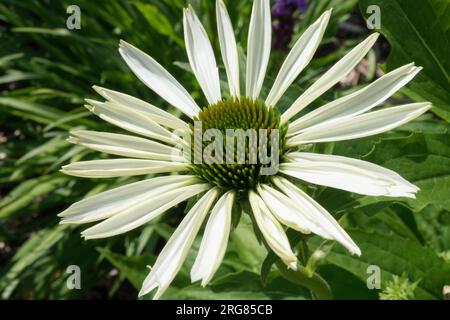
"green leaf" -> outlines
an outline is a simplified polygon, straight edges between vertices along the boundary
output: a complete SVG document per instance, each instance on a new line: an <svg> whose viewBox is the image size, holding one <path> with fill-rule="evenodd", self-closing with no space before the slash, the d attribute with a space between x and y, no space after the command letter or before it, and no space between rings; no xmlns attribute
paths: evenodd
<svg viewBox="0 0 450 320"><path fill-rule="evenodd" d="M231 238L236 249L236 251L240 259L244 264L248 266L250 270L257 271L259 269L267 251L265 249L258 241L255 234L251 220L247 214L243 214L238 225L235 230L231 234Z"/></svg>
<svg viewBox="0 0 450 320"><path fill-rule="evenodd" d="M434 249L436 252L444 257L450 253L450 212L445 210L437 210L433 207L428 207L416 216L418 227L426 241L427 245ZM450 259L447 258L447 261L450 262Z"/></svg>
<svg viewBox="0 0 450 320"><path fill-rule="evenodd" d="M5 198L0 201L0 220L10 218L14 215L18 214L20 210L28 206L39 196L44 196L60 187L68 181L68 177L56 175L58 176L42 176L34 179L26 180L9 193Z"/></svg>
<svg viewBox="0 0 450 320"><path fill-rule="evenodd" d="M9 70L6 75L0 76L0 84L4 84L26 80L37 78L34 74L17 71L13 70Z"/></svg>
<svg viewBox="0 0 450 320"><path fill-rule="evenodd" d="M383 166L399 173L408 180L416 185L421 189L417 195L417 199L408 199L406 203L416 211L422 211L426 206L431 205L435 206L440 209L450 210L450 199L448 196L450 193L450 155L448 142L450 138L450 134L432 134L426 135L416 134L404 139L398 139L386 141L382 150L376 150L370 157Z"/></svg>
<svg viewBox="0 0 450 320"><path fill-rule="evenodd" d="M143 282L147 274L147 265L153 264L155 257L151 256L125 256L120 254L114 253L105 248L97 248L101 255L105 258L123 274L138 291L141 287Z"/></svg>
<svg viewBox="0 0 450 320"><path fill-rule="evenodd" d="M7 299L11 294L20 281L20 274L23 272L47 253L63 236L64 232L68 227L67 225L61 225L54 228L43 229L26 241L4 269L2 269L0 280L0 290L2 299Z"/></svg>
<svg viewBox="0 0 450 320"><path fill-rule="evenodd" d="M267 283L269 275L273 265L279 260L279 258L271 249L267 254L262 264L261 265L261 270L260 272L261 276L261 280L264 285ZM288 229L286 233L290 243L293 248L296 247L300 240L302 239L303 235L299 232L295 230L291 229Z"/></svg>
<svg viewBox="0 0 450 320"><path fill-rule="evenodd" d="M150 26L156 30L159 33L163 35L168 36L178 44L176 45L183 46L185 42L176 34L173 28L173 25L161 11L155 6L151 4L137 2L134 3L139 10L143 15Z"/></svg>
<svg viewBox="0 0 450 320"><path fill-rule="evenodd" d="M448 142L450 140L449 125L442 122L436 122L435 126L445 130L427 132L427 123L417 122L414 127L414 132L399 132L387 134L382 136L337 143L335 149L336 154L357 158L377 164L394 171L420 188L416 199L377 197L359 197L358 202L361 207L381 202L401 201L405 203L415 211L420 211L430 205L446 210L450 210L450 174L450 148ZM345 201L345 204L356 205L350 201Z"/></svg>
<svg viewBox="0 0 450 320"><path fill-rule="evenodd" d="M327 282L330 286L333 294L333 299L340 300L344 299L347 300L374 300L378 299L378 295L377 290L368 290L365 280L363 281L349 271L332 264L327 264L319 267L319 273Z"/></svg>
<svg viewBox="0 0 450 320"><path fill-rule="evenodd" d="M62 135L58 135L46 142L40 146L33 149L24 155L19 159L17 160L16 164L19 165L26 161L43 154L44 155L47 153L51 153L59 149L64 146L67 146L67 142L65 140L66 137Z"/></svg>
<svg viewBox="0 0 450 320"><path fill-rule="evenodd" d="M356 5L358 1L356 0L314 0L316 1L309 1L307 10L299 23L301 32L303 31L313 23L320 17L323 12L329 9L334 9L324 37L334 35L337 31L340 25L349 18Z"/></svg>
<svg viewBox="0 0 450 320"><path fill-rule="evenodd" d="M263 287L257 273L246 271L240 272L229 274L211 282L207 287L202 288L197 284L193 285L177 290L173 288L169 288L164 296L167 299L189 299L224 300L237 299L241 300L256 299L306 299L310 297L306 290L279 277L275 279L267 286Z"/></svg>
<svg viewBox="0 0 450 320"><path fill-rule="evenodd" d="M425 100L433 103L432 111L445 120L450 121L450 61L449 57L450 51L450 2L446 0L423 0L419 1L403 0L362 0L359 5L363 14L366 18L370 15L366 12L369 5L378 5L381 10L381 32L388 40L392 47L392 51L387 62L388 71L408 63L413 62L425 68L408 87L404 92L416 100Z"/></svg>
<svg viewBox="0 0 450 320"><path fill-rule="evenodd" d="M352 238L360 247L362 251L361 257L352 256L343 249L337 246L329 253L326 260L335 265L350 272L356 276L362 281L366 282L368 277L367 268L371 265L379 266L381 270L381 286L384 290L387 281L391 279L393 275L399 275L405 274L411 282L421 280L417 287L415 297L418 299L442 299L442 287L450 282L450 265L441 260L433 251L415 242L399 236L376 233L370 233L358 230L347 230ZM315 238L313 242L316 247L321 243Z"/></svg>
<svg viewBox="0 0 450 320"><path fill-rule="evenodd" d="M0 67L3 67L1 68L8 66L10 63L11 62L17 59L20 59L24 57L24 53L13 53L8 55L7 55L0 58Z"/></svg>
<svg viewBox="0 0 450 320"><path fill-rule="evenodd" d="M30 119L40 123L47 124L53 123L62 117L63 117L64 113L59 110L55 108L30 102L23 99L9 98L5 98L0 98L0 103L3 107L2 109L13 114L17 114L26 119ZM70 129L70 126L64 125L58 125L59 128Z"/></svg>

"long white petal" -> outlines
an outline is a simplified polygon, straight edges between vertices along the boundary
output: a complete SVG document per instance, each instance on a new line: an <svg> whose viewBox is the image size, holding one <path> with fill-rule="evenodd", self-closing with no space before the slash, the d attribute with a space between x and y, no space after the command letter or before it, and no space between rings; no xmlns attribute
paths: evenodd
<svg viewBox="0 0 450 320"><path fill-rule="evenodd" d="M105 103L88 99L86 101L91 105L86 105L84 106L102 119L121 128L130 132L134 133L171 144L177 144L177 137L173 135L170 131L162 127L151 119L151 118L141 113L136 112L132 110L125 110L110 102Z"/></svg>
<svg viewBox="0 0 450 320"><path fill-rule="evenodd" d="M266 99L266 106L275 106L278 101L304 68L306 67L313 57L321 41L330 17L332 10L328 10L313 24L308 28L296 42L283 64L268 96Z"/></svg>
<svg viewBox="0 0 450 320"><path fill-rule="evenodd" d="M266 206L264 202L254 191L249 191L249 199L254 217L259 229L268 245L279 258L291 269L296 270L297 268L297 258L292 250L288 239L282 227L271 213L269 209Z"/></svg>
<svg viewBox="0 0 450 320"><path fill-rule="evenodd" d="M361 254L361 250L359 248L350 237L342 228L332 215L321 206L313 199L286 179L278 177L274 177L273 181L276 185L281 190L293 200L297 204L297 208L300 212L314 221L321 228L333 239L339 242L351 252L351 253L359 255Z"/></svg>
<svg viewBox="0 0 450 320"><path fill-rule="evenodd" d="M58 215L64 219L60 223L72 223L77 224L93 222L108 218L122 211L138 204L143 200L148 199L183 186L194 184L196 180L194 176L173 175L171 176L163 176L149 179L133 183L94 195L73 204L67 209Z"/></svg>
<svg viewBox="0 0 450 320"><path fill-rule="evenodd" d="M141 112L145 114L151 118L155 122L169 128L183 130L189 130L189 126L184 121L173 115L151 104L139 99L129 95L116 91L111 90L97 86L93 86L94 90L107 100L122 108L127 109L131 109L137 112Z"/></svg>
<svg viewBox="0 0 450 320"><path fill-rule="evenodd" d="M423 68L413 66L415 64L408 64L393 71L383 76L379 79L366 87L351 94L331 102L315 110L296 120L289 125L289 135L297 134L314 125L339 118L348 117L352 117L366 112L385 101L391 96L415 77Z"/></svg>
<svg viewBox="0 0 450 320"><path fill-rule="evenodd" d="M271 23L270 0L254 0L248 36L247 53L246 78L246 96L253 99L257 99L263 84L266 71L270 55L271 43Z"/></svg>
<svg viewBox="0 0 450 320"><path fill-rule="evenodd" d="M390 180L384 179L379 179L376 175L364 170L360 170L344 165L321 162L302 164L287 163L280 165L280 172L314 184L327 186L360 194L375 196L381 196L388 193L388 189L390 185Z"/></svg>
<svg viewBox="0 0 450 320"><path fill-rule="evenodd" d="M200 21L191 7L184 10L184 17L183 21L184 29L184 35L187 54L192 69L209 103L212 104L221 100L220 84L218 70L213 50L207 34Z"/></svg>
<svg viewBox="0 0 450 320"><path fill-rule="evenodd" d="M258 186L257 191L260 196L275 218L283 224L287 226L303 233L308 234L312 231L316 232L314 224L308 219L303 216L298 214L296 208L296 204L289 200L288 197L282 194L276 190L266 185Z"/></svg>
<svg viewBox="0 0 450 320"><path fill-rule="evenodd" d="M181 151L175 148L153 141L143 138L127 135L104 132L100 132L83 130L75 130L71 132L71 136L68 141L77 144L102 152L126 157L179 162L183 162L187 161L183 157Z"/></svg>
<svg viewBox="0 0 450 320"><path fill-rule="evenodd" d="M151 196L135 205L105 220L82 232L85 239L94 239L110 237L116 235L121 234L141 226L157 217L169 209L181 202L209 189L210 189L210 185L206 184L193 184L195 185L184 186L159 194L156 196Z"/></svg>
<svg viewBox="0 0 450 320"><path fill-rule="evenodd" d="M223 260L227 246L230 231L232 207L234 199L234 192L231 191L224 194L216 203L208 220L199 251L191 271L191 278L192 282L202 280L201 285L206 286L212 278Z"/></svg>
<svg viewBox="0 0 450 320"><path fill-rule="evenodd" d="M327 186L366 195L375 196L405 197L414 198L414 193L417 192L417 188L396 176L392 173L385 173L383 169L377 168L373 169L374 165L368 164L358 160L329 157L310 157L306 156L300 161L298 159L290 163L285 163L280 166L280 172L315 184Z"/></svg>
<svg viewBox="0 0 450 320"><path fill-rule="evenodd" d="M231 97L240 97L240 85L238 52L233 28L225 5L222 0L216 0L216 8L217 26L219 39L222 58L226 71L230 93Z"/></svg>
<svg viewBox="0 0 450 320"><path fill-rule="evenodd" d="M330 164L332 167L337 165L337 167L344 166L343 173L344 175L347 168L359 170L361 169L366 172L371 174L374 179L380 179L387 183L385 196L397 197L404 196L413 198L415 193L420 189L409 182L393 171L369 162L341 156L299 152L295 152L287 154L287 158L291 159L292 163L301 165L304 164L308 165L313 163L322 164ZM342 183L346 183L344 180Z"/></svg>
<svg viewBox="0 0 450 320"><path fill-rule="evenodd" d="M188 166L187 163L182 163L162 161L137 159L107 159L105 160L95 160L75 162L62 167L62 172L69 175L88 178L104 178L141 175L168 172L174 172L186 170Z"/></svg>
<svg viewBox="0 0 450 320"><path fill-rule="evenodd" d="M218 189L212 189L201 198L188 213L177 228L159 255L149 274L146 278L138 296L142 296L157 288L157 291L152 299L159 299L175 277L181 267L196 236L211 206L218 194Z"/></svg>
<svg viewBox="0 0 450 320"><path fill-rule="evenodd" d="M172 105L187 115L192 118L200 112L200 109L191 96L174 77L167 72L161 65L148 55L125 41L121 40L119 51L125 61L138 78L156 93Z"/></svg>
<svg viewBox="0 0 450 320"><path fill-rule="evenodd" d="M288 139L287 144L291 146L308 143L313 143L337 141L347 140L370 136L388 131L400 126L418 117L431 108L431 104L427 102L423 103L416 103L389 108L364 114L349 118L340 118L321 124L312 127L299 134Z"/></svg>
<svg viewBox="0 0 450 320"><path fill-rule="evenodd" d="M379 34L375 33L370 36L364 41L353 49L339 61L330 69L298 98L281 117L281 122L285 123L303 109L342 79L360 62L369 51L378 38Z"/></svg>

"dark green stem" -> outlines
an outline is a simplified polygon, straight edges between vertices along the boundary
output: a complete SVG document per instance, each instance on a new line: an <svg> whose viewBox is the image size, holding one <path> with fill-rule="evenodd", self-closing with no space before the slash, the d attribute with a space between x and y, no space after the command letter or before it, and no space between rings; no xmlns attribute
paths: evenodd
<svg viewBox="0 0 450 320"><path fill-rule="evenodd" d="M276 265L282 276L289 281L304 287L308 288L312 293L314 298L320 300L328 300L332 299L332 295L331 290L328 284L322 277L315 273L310 277L308 276L306 271L303 266L298 266L298 269L295 271L287 268L285 264L280 260L276 261Z"/></svg>
<svg viewBox="0 0 450 320"><path fill-rule="evenodd" d="M331 289L326 281L319 275L315 271L312 275L308 273L304 266L297 264L297 270L288 269L286 265L277 257L275 264L277 268L285 279L295 284L305 287L310 290L313 299L322 300L332 300L332 294ZM301 238L299 243L300 247L300 253L302 262L306 265L309 258L309 249L305 238ZM251 212L249 201L243 201L242 206L247 208L246 212ZM263 237L261 241L268 251L269 252L273 251L267 243ZM257 225L254 216L250 213L249 215L252 220L254 228Z"/></svg>
<svg viewBox="0 0 450 320"><path fill-rule="evenodd" d="M307 264L309 257L309 249L307 245L306 240L305 238L301 238L301 239L298 245L297 246L299 251L300 259L303 263L305 265Z"/></svg>

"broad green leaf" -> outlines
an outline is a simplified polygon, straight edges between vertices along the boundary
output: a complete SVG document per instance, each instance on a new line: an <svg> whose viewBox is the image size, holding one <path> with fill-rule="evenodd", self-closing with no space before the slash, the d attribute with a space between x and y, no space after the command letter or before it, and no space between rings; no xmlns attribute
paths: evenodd
<svg viewBox="0 0 450 320"><path fill-rule="evenodd" d="M255 234L251 220L247 214L243 214L238 225L230 235L240 260L250 268L250 270L257 271L259 269L267 251L258 241Z"/></svg>
<svg viewBox="0 0 450 320"><path fill-rule="evenodd" d="M333 296L333 299L340 300L342 299L347 300L349 299L354 300L374 300L378 299L378 294L377 290L368 290L365 279L360 279L352 273L335 265L329 264L319 267L319 274L327 281L331 288Z"/></svg>
<svg viewBox="0 0 450 320"><path fill-rule="evenodd" d="M380 164L399 173L405 178L416 185L421 189L417 195L417 199L408 199L407 204L417 211L423 210L426 206L431 205L435 206L440 209L450 210L450 199L448 195L450 194L450 155L448 142L450 138L450 134L434 134L424 135L416 134L405 139L398 139L386 141L382 150L375 150L370 158L375 160L375 162Z"/></svg>
<svg viewBox="0 0 450 320"><path fill-rule="evenodd" d="M432 111L445 120L450 121L450 62L449 58L450 52L450 2L446 0L422 0L418 1L404 0L361 0L360 4L361 12L368 18L367 8L372 5L379 6L381 15L381 32L388 40L392 47L392 51L387 62L388 72L402 65L412 62L425 68L407 88L405 92L414 99L429 101L433 103Z"/></svg>
<svg viewBox="0 0 450 320"><path fill-rule="evenodd" d="M180 290L168 289L164 297L168 299L194 299L217 300L224 300L237 299L241 300L258 299L308 299L309 295L306 290L287 281L279 277L273 280L271 283L264 287L262 285L258 274L247 271L240 272L229 274L211 282L207 287L202 288L198 285L194 285L183 288Z"/></svg>
<svg viewBox="0 0 450 320"><path fill-rule="evenodd" d="M446 259L450 264L450 212L445 210L437 210L433 207L428 207L419 214L416 215L418 227L426 242L434 251Z"/></svg>
<svg viewBox="0 0 450 320"><path fill-rule="evenodd" d="M147 274L147 266L154 262L155 258L151 256L136 256L130 257L115 253L112 252L107 249L103 248L97 248L101 255L105 258L123 274L138 291L141 287L144 279Z"/></svg>
<svg viewBox="0 0 450 320"><path fill-rule="evenodd" d="M450 265L441 260L433 251L415 242L399 236L376 233L369 233L359 230L351 230L349 233L353 240L360 246L362 253L361 257L353 256L337 246L328 255L326 260L330 263L335 265L352 273L365 283L370 275L366 269L371 265L378 266L381 270L381 288L385 288L386 282L392 279L392 275L399 275L405 274L411 282L421 280L415 292L415 298L420 299L441 299L443 286L449 283L450 279ZM318 245L319 241L314 240L314 245Z"/></svg>
<svg viewBox="0 0 450 320"><path fill-rule="evenodd" d="M335 149L336 154L357 158L377 164L396 172L409 181L416 185L421 189L417 194L415 199L390 198L382 197L359 197L357 201L361 207L380 202L403 201L415 211L420 211L429 205L435 206L439 209L450 210L450 174L450 148L448 142L450 140L449 125L442 122L436 122L436 127L442 127L439 131L424 132L429 131L426 124L418 122L413 128L414 132L401 132L389 134L378 137L374 137L345 142L337 143ZM344 201L338 197L337 201L342 201L341 205L349 207L355 206L351 199Z"/></svg>

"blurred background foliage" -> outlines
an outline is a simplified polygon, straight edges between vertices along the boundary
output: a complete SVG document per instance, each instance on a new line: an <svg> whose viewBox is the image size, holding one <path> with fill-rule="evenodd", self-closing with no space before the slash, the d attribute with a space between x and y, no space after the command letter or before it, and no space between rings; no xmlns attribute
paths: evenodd
<svg viewBox="0 0 450 320"><path fill-rule="evenodd" d="M118 41L124 39L151 55L172 73L200 102L206 103L188 68L182 33L182 9L187 5L185 0L26 0L1 0L0 8L0 298L5 299L136 299L142 281L152 263L184 213L183 205L173 209L156 222L129 233L109 239L85 241L80 238L80 228L58 224L57 213L83 197L132 181L128 178L97 180L81 179L65 176L59 172L60 165L74 161L105 156L66 142L70 128L83 128L102 131L118 131L88 113L83 104L84 98L96 98L91 86L95 84L130 94L176 112L148 89L130 72L118 53ZM450 3L446 0L310 0L305 9L292 11L293 31L287 42L287 47L327 8L334 7L332 19L316 58L290 89L281 103L281 108L286 107L329 66L370 33L363 18L369 16L367 6L375 4L381 8L382 34L386 37L379 41L367 57L342 83L316 101L311 108L353 91L389 70L412 61L425 67L418 79L391 99L389 104L428 100L434 103L432 111L414 122L383 135L339 143L316 145L317 151L349 156L373 162L394 170L422 189L416 200L364 197L329 188L310 188L311 194L340 220L364 253L361 257L353 257L338 246L315 237L308 238L311 254L307 267L320 273L329 282L335 299L442 299L443 286L450 283L450 206L449 193L450 153L448 125L450 110ZM225 259L211 284L204 289L190 282L189 272L196 250L192 250L187 262L163 298L174 299L311 299L310 292L285 280L272 266L274 256L259 245L247 215L242 215L240 223L233 231ZM251 1L229 0L227 4L244 60ZM191 4L201 18L218 53L214 1L192 0ZM285 47L274 49L263 92L267 92L286 54ZM66 8L74 3L81 8L81 30L66 29ZM79 265L82 271L81 290L67 290L68 265ZM370 264L381 268L381 290L368 290L366 283ZM398 292L409 287L408 295ZM220 76L225 80L223 65ZM292 236L292 245L299 239ZM281 18L273 24L284 22Z"/></svg>

